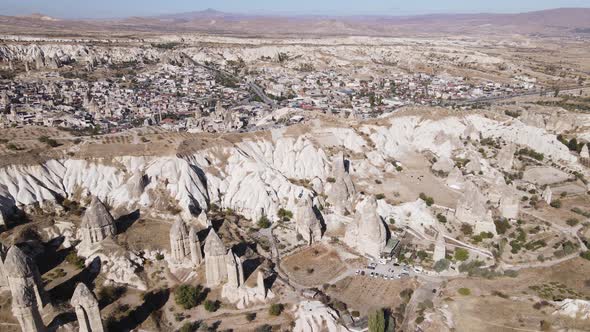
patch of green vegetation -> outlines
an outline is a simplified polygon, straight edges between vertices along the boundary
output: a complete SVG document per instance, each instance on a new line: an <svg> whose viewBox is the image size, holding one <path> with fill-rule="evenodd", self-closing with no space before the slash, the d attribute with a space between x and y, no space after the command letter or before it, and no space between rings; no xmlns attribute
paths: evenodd
<svg viewBox="0 0 590 332"><path fill-rule="evenodd" d="M279 316L284 310L284 305L280 303L274 303L276 304L272 304L269 308L269 315L274 316Z"/></svg>
<svg viewBox="0 0 590 332"><path fill-rule="evenodd" d="M198 301L202 290L202 286L194 286L185 284L180 286L175 289L174 294L176 304L180 305L183 309L187 310L192 308L198 305Z"/></svg>
<svg viewBox="0 0 590 332"><path fill-rule="evenodd" d="M471 290L468 288L459 288L458 291L459 294L464 296L468 296L471 295Z"/></svg>
<svg viewBox="0 0 590 332"><path fill-rule="evenodd" d="M432 206L434 204L434 200L433 198L428 196L424 193L420 193L419 198L423 200L427 205L428 206Z"/></svg>

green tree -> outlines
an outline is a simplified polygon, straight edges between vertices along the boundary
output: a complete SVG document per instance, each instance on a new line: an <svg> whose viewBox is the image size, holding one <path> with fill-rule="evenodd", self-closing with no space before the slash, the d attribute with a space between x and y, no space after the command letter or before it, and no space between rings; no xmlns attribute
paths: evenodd
<svg viewBox="0 0 590 332"><path fill-rule="evenodd" d="M198 302L198 298L201 290L200 286L195 287L190 285L180 285L174 292L175 300L176 304L180 305L183 309L187 310L197 306Z"/></svg>
<svg viewBox="0 0 590 332"><path fill-rule="evenodd" d="M269 315L274 316L278 316L281 314L284 309L284 305L279 303L274 303L276 304L272 304L269 309Z"/></svg>
<svg viewBox="0 0 590 332"><path fill-rule="evenodd" d="M455 260L460 261L466 261L469 257L469 252L465 249L461 248L457 248L455 251L454 256Z"/></svg>
<svg viewBox="0 0 590 332"><path fill-rule="evenodd" d="M265 228L265 229L270 227L271 225L271 224L268 218L264 215L258 220L257 225L260 228Z"/></svg>
<svg viewBox="0 0 590 332"><path fill-rule="evenodd" d="M383 309L379 309L370 313L368 318L369 332L385 332L386 325L385 322L385 314Z"/></svg>
<svg viewBox="0 0 590 332"><path fill-rule="evenodd" d="M440 273L441 272L448 269L450 265L450 261L446 259L441 259L435 263L433 267L435 271Z"/></svg>

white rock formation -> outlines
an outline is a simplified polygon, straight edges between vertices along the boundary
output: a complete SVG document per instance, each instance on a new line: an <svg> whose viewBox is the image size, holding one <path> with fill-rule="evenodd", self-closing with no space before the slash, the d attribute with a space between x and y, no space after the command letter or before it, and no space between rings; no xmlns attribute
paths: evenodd
<svg viewBox="0 0 590 332"><path fill-rule="evenodd" d="M85 284L79 283L76 287L71 300L71 304L75 311L77 318L80 332L105 332L100 314L99 304L94 294L88 288Z"/></svg>
<svg viewBox="0 0 590 332"><path fill-rule="evenodd" d="M82 235L82 245L86 246L90 246L96 243L103 241L104 239L114 237L116 234L116 227L113 218L105 206L97 197L93 197L89 207L86 210L81 223L80 228Z"/></svg>
<svg viewBox="0 0 590 332"><path fill-rule="evenodd" d="M318 332L322 331L335 332L339 332L348 331L348 329L343 326L338 322L339 317L336 311L323 305L320 301L302 301L296 306L294 314L295 318L295 326L293 329L294 332Z"/></svg>
<svg viewBox="0 0 590 332"><path fill-rule="evenodd" d="M448 186L453 189L460 190L464 188L465 183L465 179L460 169L456 167L450 172L450 173L446 181L447 186Z"/></svg>
<svg viewBox="0 0 590 332"><path fill-rule="evenodd" d="M450 158L446 157L440 157L442 158L438 158L436 162L432 165L432 170L436 172L440 172L448 174L454 169L455 165L453 161Z"/></svg>
<svg viewBox="0 0 590 332"><path fill-rule="evenodd" d="M190 265L199 265L202 261L202 256L200 244L198 238L196 229L191 225L190 230L181 218L177 218L170 230L171 257L172 259L172 264L183 265L190 261Z"/></svg>
<svg viewBox="0 0 590 332"><path fill-rule="evenodd" d="M235 304L238 309L243 309L256 304L265 303L269 301L275 297L274 293L269 289L266 289L264 283L264 275L262 271L258 271L256 275L257 277L256 284L253 288L249 286L249 281L239 287L236 287L230 283L226 283L222 288L222 297L226 298L229 302Z"/></svg>
<svg viewBox="0 0 590 332"><path fill-rule="evenodd" d="M205 211L203 209L199 215L197 219L198 224L202 227L204 228L208 228L212 226L211 222L208 217Z"/></svg>
<svg viewBox="0 0 590 332"><path fill-rule="evenodd" d="M514 155L516 151L516 145L512 143L511 143L502 147L499 152L497 156L497 164L500 169L506 171L511 171L512 169L514 159Z"/></svg>
<svg viewBox="0 0 590 332"><path fill-rule="evenodd" d="M518 193L515 188L511 186L505 185L501 191L501 195L499 209L502 217L509 219L518 219L520 206L520 199Z"/></svg>
<svg viewBox="0 0 590 332"><path fill-rule="evenodd" d="M205 241L204 251L205 257L206 281L207 285L211 287L219 285L227 281L228 275L226 257L226 248L225 246L213 228L212 227Z"/></svg>
<svg viewBox="0 0 590 332"><path fill-rule="evenodd" d="M552 191L550 187L548 185L545 190L543 192L541 196L542 200L546 202L547 204L551 204L552 200Z"/></svg>
<svg viewBox="0 0 590 332"><path fill-rule="evenodd" d="M315 212L313 209L313 205L311 199L304 197L299 200L297 204L297 209L295 212L295 227L298 234L302 235L305 241L310 245L315 242L320 241L322 237L322 230L320 221L317 217Z"/></svg>
<svg viewBox="0 0 590 332"><path fill-rule="evenodd" d="M584 145L580 153L580 157L586 159L590 159L590 154L588 146L588 144L584 144Z"/></svg>
<svg viewBox="0 0 590 332"><path fill-rule="evenodd" d="M12 310L13 314L17 319L23 331L32 332L45 331L45 327L41 318L40 312L43 308L45 304L44 300L45 298L42 282L36 266L32 260L16 246L12 246L8 251L4 264L4 271L6 275L12 296Z"/></svg>
<svg viewBox="0 0 590 332"><path fill-rule="evenodd" d="M350 210L350 206L353 198L356 192L348 170L345 165L346 162L342 153L338 153L332 160L332 176L335 181L334 183L330 183L327 192L327 201L332 206L334 211L339 214L344 214L347 209Z"/></svg>
<svg viewBox="0 0 590 332"><path fill-rule="evenodd" d="M238 288L244 285L244 275L243 266L241 258L233 253L232 249L229 249L226 256L227 274L228 272L227 280L227 284L231 287Z"/></svg>
<svg viewBox="0 0 590 332"><path fill-rule="evenodd" d="M370 197L357 204L354 221L347 226L344 240L346 244L355 249L362 254L370 256L374 258L379 258L386 245L387 237L386 228L377 212L377 203L374 197Z"/></svg>
<svg viewBox="0 0 590 332"><path fill-rule="evenodd" d="M455 216L458 221L472 225L476 234L483 232L489 232L496 234L495 226L493 222L492 216L486 205L486 199L475 184L469 181L466 184L464 192L458 201L455 213Z"/></svg>
<svg viewBox="0 0 590 332"><path fill-rule="evenodd" d="M388 223L392 219L397 227L408 227L416 231L416 232L424 234L426 229L436 226L438 223L430 210L424 201L420 199L413 202L409 202L394 206L390 205L383 200L379 200L377 203L378 207L376 212Z"/></svg>
<svg viewBox="0 0 590 332"><path fill-rule="evenodd" d="M583 300L579 299L566 299L557 303L559 306L557 310L552 315L560 315L569 317L575 319L581 319L586 320L590 319L590 301Z"/></svg>

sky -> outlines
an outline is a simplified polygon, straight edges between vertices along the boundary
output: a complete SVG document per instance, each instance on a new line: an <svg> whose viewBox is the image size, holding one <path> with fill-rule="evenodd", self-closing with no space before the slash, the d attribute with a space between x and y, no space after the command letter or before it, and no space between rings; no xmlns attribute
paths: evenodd
<svg viewBox="0 0 590 332"><path fill-rule="evenodd" d="M299 0L295 1L287 0L101 0L97 1L83 0L0 0L0 15L27 15L33 13L42 13L46 15L63 18L109 18L135 16L145 16L176 13L205 10L209 8L230 13L259 14L334 15L408 15L442 13L474 13L478 12L511 13L565 7L590 7L590 0Z"/></svg>

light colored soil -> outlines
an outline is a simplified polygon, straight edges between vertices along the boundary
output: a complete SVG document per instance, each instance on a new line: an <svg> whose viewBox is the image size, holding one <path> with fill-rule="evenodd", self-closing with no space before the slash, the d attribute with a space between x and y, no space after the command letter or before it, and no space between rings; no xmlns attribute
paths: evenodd
<svg viewBox="0 0 590 332"><path fill-rule="evenodd" d="M329 249L322 245L317 245L305 249L283 259L281 266L294 281L302 285L310 287L315 286L320 286L336 277L340 274L346 271L346 266L342 261L337 253L331 249Z"/></svg>
<svg viewBox="0 0 590 332"><path fill-rule="evenodd" d="M361 314L365 314L375 308L395 308L403 302L399 295L403 290L408 288L415 289L417 284L413 279L393 280L384 280L380 278L373 278L366 276L353 276L337 282L334 287L330 287L327 291L328 295L341 301L347 304L348 308L354 310L358 310Z"/></svg>
<svg viewBox="0 0 590 332"><path fill-rule="evenodd" d="M521 270L517 278L498 278L491 280L476 278L460 278L450 281L441 294L442 305L447 304L457 331L540 331L540 320L552 322L554 328L561 327L576 327L581 330L589 330L590 322L575 322L552 315L555 308L548 306L539 310L532 308L535 303L541 301L540 294L528 286L548 285L555 283L563 284L564 287L554 287L554 294L561 295L559 288L568 289L579 294L575 298L590 298L590 288L586 286L586 280L590 279L590 262L578 258L547 268ZM466 296L457 294L458 288L469 288L472 295ZM505 299L492 292L500 292L509 298Z"/></svg>

